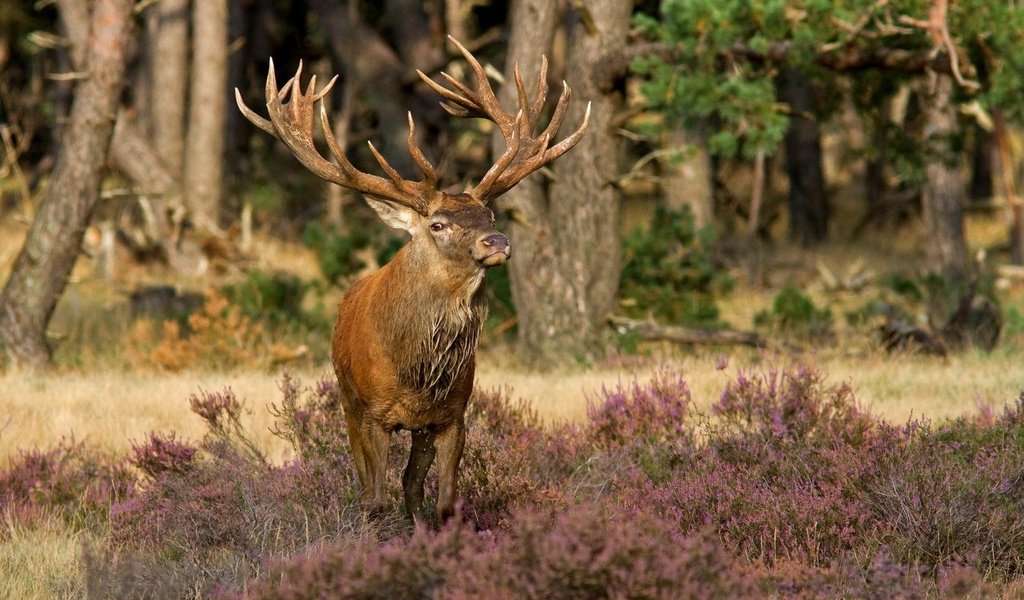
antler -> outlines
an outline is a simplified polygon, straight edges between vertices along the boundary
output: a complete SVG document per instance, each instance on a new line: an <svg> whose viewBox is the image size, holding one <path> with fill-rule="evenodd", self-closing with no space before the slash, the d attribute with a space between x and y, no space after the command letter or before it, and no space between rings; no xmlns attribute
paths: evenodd
<svg viewBox="0 0 1024 600"><path fill-rule="evenodd" d="M529 100L517 64L513 70L517 90L519 111L514 116L502 108L480 64L468 50L451 36L447 38L459 49L473 70L476 82L475 91L443 71L441 75L452 89L435 82L418 69L417 74L434 90L452 104L442 102L441 106L450 114L460 117L481 117L492 121L497 125L505 140L507 149L470 193L485 203L504 193L534 171L559 157L578 143L588 127L590 112L589 102L582 124L575 132L553 146L548 145L557 133L567 109L571 91L563 80L563 89L548 125L538 137L532 136L547 97L547 59L543 57L538 82L538 93L532 104Z"/></svg>
<svg viewBox="0 0 1024 600"><path fill-rule="evenodd" d="M267 77L265 92L269 120L260 116L246 106L238 89L235 89L236 103L246 118L259 128L283 141L302 164L316 175L333 183L407 206L424 214L429 200L436 192L437 179L435 170L415 143L415 126L410 112L408 144L409 152L423 175L422 181L406 180L390 165L370 142L369 149L389 179L360 171L353 166L333 135L326 108L326 98L337 79L337 75L320 91L316 93L316 75L312 77L305 91L301 89L302 62L294 75L278 90L274 67L271 59ZM323 157L314 144L312 134L314 105L320 101L320 120L331 153L336 164Z"/></svg>

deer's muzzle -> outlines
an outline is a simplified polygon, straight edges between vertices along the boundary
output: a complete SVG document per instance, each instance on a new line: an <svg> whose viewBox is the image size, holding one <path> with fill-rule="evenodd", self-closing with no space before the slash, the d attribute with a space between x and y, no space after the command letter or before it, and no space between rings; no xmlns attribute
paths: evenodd
<svg viewBox="0 0 1024 600"><path fill-rule="evenodd" d="M491 267L503 264L510 258L511 252L509 241L505 235L500 233L495 233L485 237L478 242L477 255L476 257L479 262L486 267Z"/></svg>

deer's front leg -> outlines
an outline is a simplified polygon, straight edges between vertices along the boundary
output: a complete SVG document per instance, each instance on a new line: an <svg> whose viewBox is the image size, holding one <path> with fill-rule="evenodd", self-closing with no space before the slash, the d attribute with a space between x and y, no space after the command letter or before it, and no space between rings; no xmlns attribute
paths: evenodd
<svg viewBox="0 0 1024 600"><path fill-rule="evenodd" d="M442 522L453 516L459 466L465 442L465 425L460 419L436 434L434 445L436 449L438 464L438 482L439 494L437 508L438 519Z"/></svg>
<svg viewBox="0 0 1024 600"><path fill-rule="evenodd" d="M353 461L355 465L361 489L365 491L369 485L368 481L365 454L363 448L363 433L361 423L361 418L356 414L355 410L346 407L344 414L347 426L349 439L353 457Z"/></svg>
<svg viewBox="0 0 1024 600"><path fill-rule="evenodd" d="M403 485L406 510L413 519L417 526L426 525L426 516L423 511L424 492L423 487L426 474L435 457L434 434L427 430L412 431L412 443L409 461L403 476Z"/></svg>
<svg viewBox="0 0 1024 600"><path fill-rule="evenodd" d="M362 423L362 448L366 472L366 476L361 493L361 501L364 508L372 515L383 513L385 506L385 500L384 487L390 439L390 431L369 419L365 419Z"/></svg>

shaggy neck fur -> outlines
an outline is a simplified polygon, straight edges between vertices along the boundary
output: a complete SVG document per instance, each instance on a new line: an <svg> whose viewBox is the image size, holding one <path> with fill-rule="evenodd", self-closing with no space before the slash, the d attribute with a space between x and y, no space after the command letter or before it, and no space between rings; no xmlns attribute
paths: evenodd
<svg viewBox="0 0 1024 600"><path fill-rule="evenodd" d="M484 270L476 267L454 274L419 257L407 246L387 267L409 271L403 279L410 287L392 295L387 300L404 318L384 321L391 325L383 332L388 338L385 345L404 385L420 391L426 400L443 401L460 374L472 363L479 335L487 310L484 298Z"/></svg>

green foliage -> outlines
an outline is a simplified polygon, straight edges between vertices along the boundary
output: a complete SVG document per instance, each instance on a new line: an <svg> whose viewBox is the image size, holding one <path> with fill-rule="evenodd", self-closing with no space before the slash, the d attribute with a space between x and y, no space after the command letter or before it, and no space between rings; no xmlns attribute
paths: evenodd
<svg viewBox="0 0 1024 600"><path fill-rule="evenodd" d="M919 282L912 278L898 272L893 272L880 278L880 283L887 288L899 295L905 297L909 300L919 302L924 299L924 293Z"/></svg>
<svg viewBox="0 0 1024 600"><path fill-rule="evenodd" d="M691 123L712 121L716 132L709 140L710 151L722 155L751 157L760 150L770 154L781 141L787 126L789 108L776 100L775 83L783 68L792 68L817 81L822 89L839 90L852 84L855 103L865 111L877 110L883 98L894 94L900 83L920 75L909 70L854 69L849 64L858 57L926 54L933 46L927 29L914 23L927 22L931 0L895 0L883 3L872 0L852 0L839 3L828 0L662 0L658 19L645 14L636 17L637 26L651 39L663 42L673 54L635 60L633 70L647 78L643 91L650 103L673 119ZM982 85L977 92L962 87L961 97L974 96L985 109L999 108L1016 121L1024 116L1019 100L1024 89L1024 7L1016 3L966 0L949 4L948 29L959 54L961 70ZM825 112L842 94L832 93L818 109ZM914 172L913 164L907 163L901 171Z"/></svg>
<svg viewBox="0 0 1024 600"><path fill-rule="evenodd" d="M372 229L356 226L347 231L323 225L317 222L310 222L302 235L303 243L317 253L320 270L329 283L336 284L347 280L368 266L360 256L367 251L373 251L373 256L377 263L383 265L390 261L405 244L406 240L389 234L381 241L372 235Z"/></svg>
<svg viewBox="0 0 1024 600"><path fill-rule="evenodd" d="M1004 333L1007 338L1018 336L1024 334L1024 310L1020 306L1013 305L1006 307L1004 314L1005 320L1005 326Z"/></svg>
<svg viewBox="0 0 1024 600"><path fill-rule="evenodd" d="M786 286L775 297L770 311L760 311L755 317L755 324L760 327L770 328L784 333L813 340L827 340L833 337L831 310L817 307L809 297L798 288L791 286Z"/></svg>
<svg viewBox="0 0 1024 600"><path fill-rule="evenodd" d="M492 330L507 323L516 316L516 308L512 297L511 282L507 265L502 265L489 270L486 277L486 289L487 301L489 309L487 322L486 326L487 330ZM506 328L506 332L510 334L515 332L515 327Z"/></svg>
<svg viewBox="0 0 1024 600"><path fill-rule="evenodd" d="M281 327L290 331L329 330L329 325L322 309L322 286L315 281L305 281L294 275L283 273L269 273L256 269L247 272L244 280L240 283L225 287L225 293L232 304L238 306L244 315L250 318L260 320L274 327ZM308 295L313 295L319 303L310 309L305 304Z"/></svg>
<svg viewBox="0 0 1024 600"><path fill-rule="evenodd" d="M623 239L624 266L621 277L620 292L626 314L635 317L644 317L652 315L660 320L678 324L710 326L718 324L717 295L728 292L734 282L730 277L716 270L711 260L710 249L712 234L711 230L695 231L693 216L689 210L673 211L658 205L650 229L637 228Z"/></svg>
<svg viewBox="0 0 1024 600"><path fill-rule="evenodd" d="M319 267L325 278L331 283L337 283L344 278L352 275L367 266L357 257L357 251L367 248L371 242L371 235L364 229L358 228L351 233L340 232L332 228L328 228L316 222L311 222L306 228L303 234L303 243L317 253Z"/></svg>

